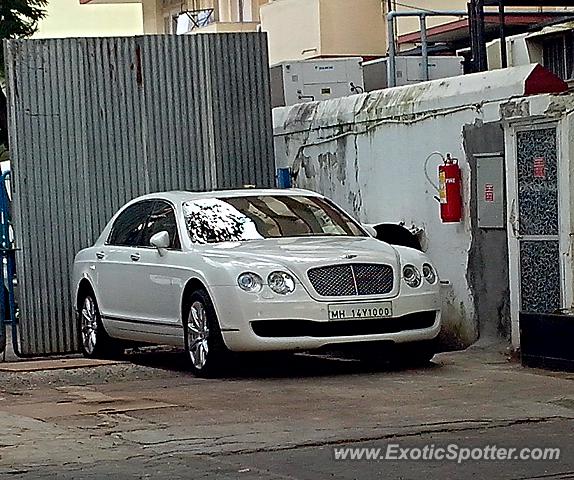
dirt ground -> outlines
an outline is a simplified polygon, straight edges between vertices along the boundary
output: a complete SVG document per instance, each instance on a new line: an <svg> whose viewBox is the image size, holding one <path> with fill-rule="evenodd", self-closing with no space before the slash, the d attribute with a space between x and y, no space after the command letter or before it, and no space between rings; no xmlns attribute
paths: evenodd
<svg viewBox="0 0 574 480"><path fill-rule="evenodd" d="M82 359L46 360L34 362L0 363L0 477L13 479L44 478L67 479L128 478L304 479L437 478L574 478L574 374L527 369L508 359L502 346L437 355L429 367L413 369L374 368L353 360L303 355L284 357L253 356L229 371L228 377L212 380L194 378L187 370L182 352L163 350L134 353L117 363L87 363ZM470 461L460 464L447 461L336 461L333 448L342 446L385 447L391 442L410 447L454 444L471 446L502 445L510 447L561 447L560 459L551 461Z"/></svg>

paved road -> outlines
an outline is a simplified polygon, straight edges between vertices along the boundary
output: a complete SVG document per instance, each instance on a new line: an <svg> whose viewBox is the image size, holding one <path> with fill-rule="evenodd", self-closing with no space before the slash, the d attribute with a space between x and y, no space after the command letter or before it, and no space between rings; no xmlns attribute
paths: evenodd
<svg viewBox="0 0 574 480"><path fill-rule="evenodd" d="M574 375L524 369L495 351L475 350L438 356L430 368L399 370L369 368L356 362L302 356L286 359L279 357L254 358L247 366L235 368L226 379L198 380L187 373L180 353L160 352L131 355L128 363L70 370L0 373L0 477L23 479L63 478L70 479L133 478L297 479L454 478L574 478ZM513 448L561 447L561 458L556 461L467 461L460 464L450 461L334 460L334 449L348 446L386 449L389 444L411 449L456 444L462 448L494 445Z"/></svg>

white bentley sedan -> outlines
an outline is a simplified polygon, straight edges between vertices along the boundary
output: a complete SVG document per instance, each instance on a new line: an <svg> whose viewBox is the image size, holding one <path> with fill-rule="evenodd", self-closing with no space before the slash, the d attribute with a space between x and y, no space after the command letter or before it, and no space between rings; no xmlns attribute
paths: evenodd
<svg viewBox="0 0 574 480"><path fill-rule="evenodd" d="M147 195L131 201L116 213L93 246L80 251L75 258L73 280L81 348L87 357L103 357L124 348L128 342L176 345L184 347L190 360L190 368L198 375L209 376L225 367L229 352L260 351L295 351L354 344L359 349L384 343L406 347L420 360L430 360L434 352L427 347L439 333L441 320L438 279L435 270L426 255L414 249L389 245L370 236L368 230L323 196L305 190L264 190L247 189L204 193L172 192Z"/></svg>

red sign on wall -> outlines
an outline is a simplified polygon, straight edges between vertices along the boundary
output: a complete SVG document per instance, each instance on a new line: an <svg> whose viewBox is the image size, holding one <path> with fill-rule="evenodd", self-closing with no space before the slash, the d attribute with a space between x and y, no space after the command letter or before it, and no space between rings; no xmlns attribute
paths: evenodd
<svg viewBox="0 0 574 480"><path fill-rule="evenodd" d="M488 183L484 185L484 198L485 202L495 202L494 185L492 184L488 184Z"/></svg>
<svg viewBox="0 0 574 480"><path fill-rule="evenodd" d="M543 179L547 178L546 177L545 164L545 158L541 157L538 157L533 159L533 168L534 178Z"/></svg>

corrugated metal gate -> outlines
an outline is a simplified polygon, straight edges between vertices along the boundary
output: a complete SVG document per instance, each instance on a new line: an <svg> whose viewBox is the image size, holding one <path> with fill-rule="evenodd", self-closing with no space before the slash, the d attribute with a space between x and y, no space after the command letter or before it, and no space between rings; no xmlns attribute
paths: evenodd
<svg viewBox="0 0 574 480"><path fill-rule="evenodd" d="M21 351L23 355L73 352L78 348L69 281L69 274L75 253L93 242L112 214L125 202L141 194L172 189L199 190L235 187L251 184L266 187L274 185L274 162L266 35L261 33L240 34L8 41L6 47L10 116L10 136L13 176L14 208L20 299Z"/></svg>

